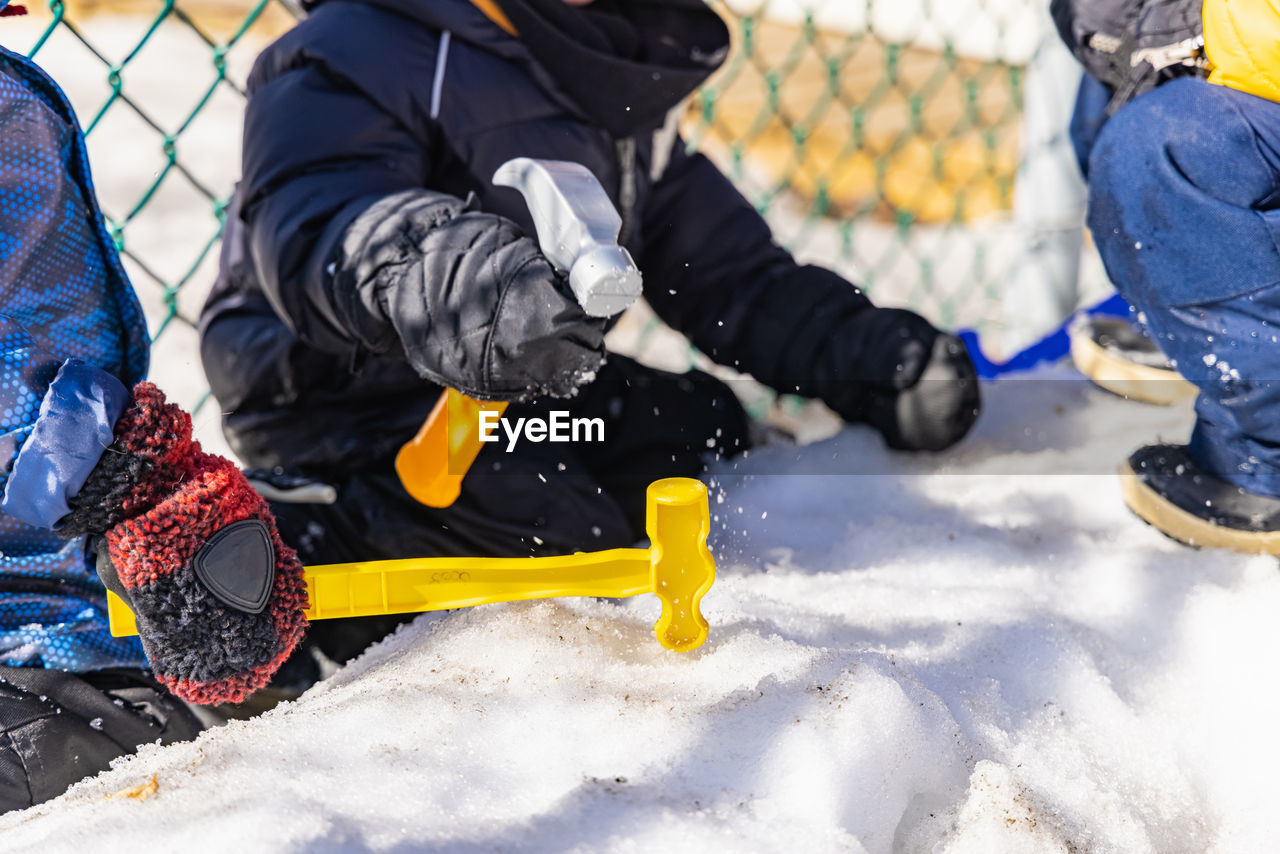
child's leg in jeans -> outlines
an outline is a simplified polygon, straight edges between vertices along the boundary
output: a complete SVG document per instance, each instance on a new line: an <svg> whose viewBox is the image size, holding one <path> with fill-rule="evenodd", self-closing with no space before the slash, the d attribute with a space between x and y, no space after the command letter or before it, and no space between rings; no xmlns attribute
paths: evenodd
<svg viewBox="0 0 1280 854"><path fill-rule="evenodd" d="M1274 339L1280 326L1280 104L1196 79L1170 81L1124 106L1102 128L1090 158L1089 224L1111 278L1123 296L1145 314L1148 329L1166 355L1176 361L1179 372L1199 388L1198 419L1190 450L1193 459L1207 470L1251 492L1280 497L1280 347Z"/></svg>

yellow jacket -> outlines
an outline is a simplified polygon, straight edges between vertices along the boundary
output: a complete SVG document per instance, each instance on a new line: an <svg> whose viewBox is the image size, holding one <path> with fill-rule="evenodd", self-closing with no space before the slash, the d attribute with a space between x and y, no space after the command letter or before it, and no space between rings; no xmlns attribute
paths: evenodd
<svg viewBox="0 0 1280 854"><path fill-rule="evenodd" d="M1210 62L1210 82L1230 87L1271 100L1280 102L1280 0L1203 0L1202 13L1206 55Z"/></svg>

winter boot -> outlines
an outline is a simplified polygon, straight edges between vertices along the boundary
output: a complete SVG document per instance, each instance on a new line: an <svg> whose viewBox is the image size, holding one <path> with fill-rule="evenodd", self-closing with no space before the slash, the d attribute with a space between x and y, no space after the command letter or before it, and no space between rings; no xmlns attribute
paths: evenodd
<svg viewBox="0 0 1280 854"><path fill-rule="evenodd" d="M1280 499L1248 492L1203 470L1191 458L1185 445L1152 445L1137 449L1120 469L1123 497L1130 509L1142 519L1173 539L1197 547L1221 547L1249 553L1280 555Z"/></svg>
<svg viewBox="0 0 1280 854"><path fill-rule="evenodd" d="M1096 315L1083 315L1070 325L1069 331L1071 356L1078 370L1100 387L1124 397L1155 404L1166 405L1196 396L1196 388L1181 377L1153 340L1125 319Z"/></svg>

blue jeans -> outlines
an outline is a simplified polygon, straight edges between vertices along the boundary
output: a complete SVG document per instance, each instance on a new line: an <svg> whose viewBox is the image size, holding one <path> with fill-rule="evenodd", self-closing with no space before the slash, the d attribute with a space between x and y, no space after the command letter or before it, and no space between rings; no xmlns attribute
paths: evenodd
<svg viewBox="0 0 1280 854"><path fill-rule="evenodd" d="M1125 105L1100 128L1088 154L1089 225L1109 276L1119 291L1143 316L1149 332L1182 374L1199 389L1196 425L1189 445L1193 459L1209 471L1250 492L1280 497L1280 104L1196 79L1184 78L1163 85Z"/></svg>

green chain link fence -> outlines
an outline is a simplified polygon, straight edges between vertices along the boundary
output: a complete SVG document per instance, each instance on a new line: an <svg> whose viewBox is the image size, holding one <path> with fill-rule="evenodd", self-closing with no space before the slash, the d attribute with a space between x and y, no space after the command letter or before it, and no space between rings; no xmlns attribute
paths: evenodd
<svg viewBox="0 0 1280 854"><path fill-rule="evenodd" d="M686 138L716 160L769 219L779 240L803 258L839 269L882 301L915 307L947 327L998 325L1011 245L1007 237L1020 149L1026 65L1043 35L1037 3L1027 0L893 0L712 0L734 31L734 48L725 66L691 100L684 128ZM190 386L199 373L192 327L212 276L229 193L238 170L240 121L245 76L255 54L301 14L293 0L51 0L28 18L6 19L8 45L20 50L16 37L28 37L29 53L63 84L81 116L107 221L146 307L156 345L155 373L170 372L170 384ZM633 351L656 347L660 324L640 317L619 332Z"/></svg>
<svg viewBox="0 0 1280 854"><path fill-rule="evenodd" d="M179 144L217 91L224 87L244 99L244 84L228 76L226 57L262 17L266 8L280 0L259 0L249 6L243 19L225 39L214 36L172 0L161 3L153 18L143 24L135 45L117 60L103 53L68 13L68 4L62 0L51 0L48 5L53 17L28 54L39 61L41 50L55 33L65 30L99 63L110 93L91 114L80 116L86 137L90 137L111 109L130 110L153 131L165 164L149 183L139 187L137 199L125 209L106 214L109 231L119 251L149 280L161 289L166 311L153 334L158 339L172 320L179 319L190 324L192 319L178 313L177 293L190 282L220 238L231 188L206 185L179 157ZM207 201L212 220L208 239L198 242L184 272L173 278L157 272L142 255L132 250L126 239L126 231L171 176L185 180ZM196 74L201 67L210 82L177 123L165 125L151 113L146 105L125 92L125 74L143 49L168 23L185 27L203 43L207 50L189 58L190 67L179 69L182 74Z"/></svg>
<svg viewBox="0 0 1280 854"><path fill-rule="evenodd" d="M812 7L795 24L748 16L737 19L736 49L726 67L697 95L690 141L713 151L766 214L785 196L792 202L792 222L777 224L784 239L796 250L817 237L823 223L833 227L838 255L860 265L860 282L872 291L910 248L907 238L912 228L925 225L961 227L1011 208L1022 97L1022 67L1004 61L962 58L950 40L935 49L886 42L852 13L822 29ZM909 273L924 290L936 287L935 260L918 254ZM859 226L879 225L892 230L874 251L854 242ZM943 305L945 323L961 313L954 294Z"/></svg>

